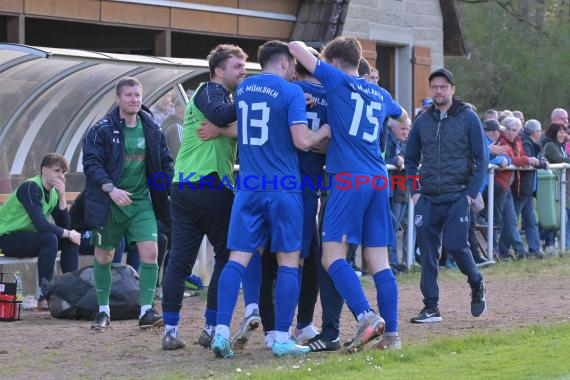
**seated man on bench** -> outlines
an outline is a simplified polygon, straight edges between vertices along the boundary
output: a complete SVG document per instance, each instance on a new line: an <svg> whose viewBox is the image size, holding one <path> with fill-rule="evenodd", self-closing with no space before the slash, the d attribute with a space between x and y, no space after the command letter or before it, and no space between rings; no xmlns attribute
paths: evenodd
<svg viewBox="0 0 570 380"><path fill-rule="evenodd" d="M63 156L53 153L49 153L42 158L40 169L41 174L24 181L7 199L4 205L0 207L0 255L19 258L30 257L38 257L38 276L40 286L38 290L38 310L47 310L46 285L52 278L58 250L61 250L60 265L63 273L78 270L78 247L81 236L77 231L68 229L70 220L65 197L65 174L69 168L67 161ZM54 218L55 224L50 223L47 218L50 214Z"/></svg>

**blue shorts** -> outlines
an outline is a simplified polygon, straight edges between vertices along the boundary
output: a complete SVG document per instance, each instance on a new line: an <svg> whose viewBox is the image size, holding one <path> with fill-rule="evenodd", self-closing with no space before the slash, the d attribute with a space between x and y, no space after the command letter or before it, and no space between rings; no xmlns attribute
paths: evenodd
<svg viewBox="0 0 570 380"><path fill-rule="evenodd" d="M303 207L300 193L288 192L238 191L235 197L231 214L228 236L228 250L256 253L259 248L263 249L270 238L271 241L270 252L293 252L301 250L302 236L302 219Z"/></svg>
<svg viewBox="0 0 570 380"><path fill-rule="evenodd" d="M310 188L304 187L302 189L303 211L303 228L302 247L300 257L303 259L308 257L312 247L312 243L316 221L316 215L318 204L318 199L319 197L318 192Z"/></svg>
<svg viewBox="0 0 570 380"><path fill-rule="evenodd" d="M370 184L360 184L357 190L354 181L354 176L359 174L352 174L350 189L345 181L339 183L336 176L331 176L331 189L325 212L322 232L323 242L344 242L354 244L360 244L364 247L383 247L393 245L394 238L393 234L389 198L389 180L387 174L375 180L376 189ZM374 176L367 175L370 182ZM386 185L384 178L388 181ZM338 186L346 188L342 189Z"/></svg>

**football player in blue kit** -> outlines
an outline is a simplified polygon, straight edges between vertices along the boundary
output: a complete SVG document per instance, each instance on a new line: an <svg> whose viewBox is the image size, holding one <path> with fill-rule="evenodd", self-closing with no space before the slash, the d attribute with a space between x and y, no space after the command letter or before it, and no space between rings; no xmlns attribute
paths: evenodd
<svg viewBox="0 0 570 380"><path fill-rule="evenodd" d="M327 274L322 268L321 259L320 238L317 228L316 218L320 188L323 182L325 155L326 146L320 146L308 151L298 150L301 179L301 190L303 202L303 229L302 246L300 254L300 269L301 285L298 306L296 327L293 331L293 336L298 343L308 345L314 351L310 344L319 333L313 323L314 312L319 292L319 284L322 278L330 281ZM295 69L297 79L294 83L302 88L307 102L306 112L310 130L316 131L327 122L326 99L326 92L317 80L301 65L297 63ZM265 336L266 346L271 348L275 333L275 322L273 293L274 283L278 268L276 257L272 255L264 255L262 264L260 310ZM247 268L246 276L251 273L253 258ZM321 57L315 49L310 48L314 56ZM326 303L321 295L321 303ZM329 285L335 294L334 286ZM340 339L337 344L340 349Z"/></svg>
<svg viewBox="0 0 570 380"><path fill-rule="evenodd" d="M311 350L307 347L296 345L288 335L299 294L299 254L302 244L302 221L303 206L299 188L300 178L297 149L307 150L330 137L330 127L324 126L314 132L308 129L304 94L300 87L287 81L294 79L295 59L290 55L287 43L279 41L270 41L259 47L258 58L263 73L248 78L239 85L236 94L236 102L238 109L238 136L240 167L240 177L230 220L228 247L232 252L219 280L217 320L216 332L211 347L216 356L225 358L233 356L230 341L230 325L242 278L251 256L271 240L271 251L276 253L279 265L275 294L276 300L276 333L272 351L276 356L305 354Z"/></svg>
<svg viewBox="0 0 570 380"><path fill-rule="evenodd" d="M398 334L398 292L396 280L389 266L387 247L394 243L389 203L389 177L380 150L379 138L384 119L389 116L403 123L408 117L407 113L395 102L387 91L359 77L357 69L361 56L362 49L357 39L352 37L337 37L324 47L322 54L326 61L316 59L303 42L294 41L289 44L290 51L321 83L327 92L328 108L328 119L333 135L328 147L326 161L327 172L331 174L332 187L325 214L322 233L323 245L323 264L340 294L358 320L358 328L354 338L345 348L348 352L358 351L368 342L386 332L379 344L379 348L399 348L401 344ZM358 277L346 260L347 243L362 244L368 270L373 276L377 292L377 298L380 316L373 311L364 293Z"/></svg>

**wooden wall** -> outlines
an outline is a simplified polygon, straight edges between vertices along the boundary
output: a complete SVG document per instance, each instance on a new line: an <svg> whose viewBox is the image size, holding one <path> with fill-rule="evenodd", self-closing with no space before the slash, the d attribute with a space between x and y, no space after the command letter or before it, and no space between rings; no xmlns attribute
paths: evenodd
<svg viewBox="0 0 570 380"><path fill-rule="evenodd" d="M255 17L217 13L206 11L198 11L148 5L123 3L104 0L0 0L0 13L10 15L23 14L27 17L54 18L107 24L171 30L263 38L271 38L288 39L293 28L294 22L267 19ZM296 16L301 0L178 0L184 2L205 4L287 14Z"/></svg>

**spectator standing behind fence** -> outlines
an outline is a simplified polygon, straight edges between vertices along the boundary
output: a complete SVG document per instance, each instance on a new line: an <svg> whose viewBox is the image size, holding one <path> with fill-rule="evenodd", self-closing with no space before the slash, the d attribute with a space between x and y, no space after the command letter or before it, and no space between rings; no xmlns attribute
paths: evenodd
<svg viewBox="0 0 570 380"><path fill-rule="evenodd" d="M39 310L47 310L46 285L52 278L58 249L62 250L60 264L63 273L77 270L78 264L78 247L81 236L76 230L69 230L70 220L65 197L65 174L69 169L67 161L63 156L50 152L41 159L40 174L25 181L9 196L4 204L0 209L0 256L5 255L9 257L38 257L37 269L40 287L37 291ZM54 218L55 224L50 223L47 219L48 215Z"/></svg>
<svg viewBox="0 0 570 380"><path fill-rule="evenodd" d="M545 134L543 149L543 155L548 162L552 164L561 163L570 163L570 159L564 147L566 141L567 135L565 126L562 124L551 124L546 131ZM541 237L545 242L544 250L545 256L556 256L556 252L554 248L554 239L556 235L557 229L542 229ZM567 205L569 204L570 198L567 191L566 196ZM566 210L568 215L568 207Z"/></svg>
<svg viewBox="0 0 570 380"><path fill-rule="evenodd" d="M509 158L503 154L507 152L508 147L497 145L497 141L500 136L501 127L496 119L490 118L483 122L485 143L488 149L489 164L493 164L503 168L509 165ZM471 217L469 229L469 240L471 253L477 266L482 267L494 263L487 258L481 255L477 239L476 233L477 217L484 219L479 223L484 225L487 223L482 216L487 214L483 210L481 216L471 208ZM488 181L488 172L485 170L484 178L480 190L483 200L487 200L486 192ZM499 186L493 183L495 194L499 195L503 192ZM494 197L494 201L493 210L497 201L497 197Z"/></svg>
<svg viewBox="0 0 570 380"><path fill-rule="evenodd" d="M395 171L391 171L390 174L404 177L405 173L404 165L405 145L408 138L411 123L408 118L405 123L399 123L391 118L388 122L389 131L387 135L387 140L385 154L385 161L387 165L393 165L399 168ZM398 246L397 232L406 213L408 201L408 191L399 187L401 186L396 185L390 188L390 205L392 217L394 236L394 243L389 249L389 263L395 273L405 270L405 265L400 265L397 246ZM402 246L406 247L405 242Z"/></svg>
<svg viewBox="0 0 570 380"><path fill-rule="evenodd" d="M495 174L495 181L503 188L504 192L502 195L502 208L500 203L497 217L499 226L501 226L500 238L498 244L498 253L500 258L504 260L509 259L509 251L511 244L514 248L515 254L517 259L523 259L526 255L518 227L518 221L514 203L513 196L519 196L521 171L501 170ZM502 125L506 128L499 140L499 145L507 146L510 148L507 153L513 165L521 167L531 165L537 168L540 164L538 159L534 157L527 157L522 146L522 141L519 135L522 126L519 119L515 117L508 117L504 119Z"/></svg>
<svg viewBox="0 0 570 380"><path fill-rule="evenodd" d="M544 254L540 247L540 242L538 224L534 204L534 197L536 193L537 185L537 180L536 171L524 171L520 173L520 184L518 194L513 194L514 204L515 210L517 217L521 216L527 242L529 249L529 257L542 258ZM528 157L536 157L539 161L538 169L548 169L548 162L541 154L541 147L539 143L542 138L542 131L540 122L534 119L531 119L524 123L524 128L520 135L525 153Z"/></svg>
<svg viewBox="0 0 570 380"><path fill-rule="evenodd" d="M508 146L502 146L498 145L498 140L504 127L500 126L499 122L495 119L491 118L484 121L484 126L486 146L488 146L489 162L503 168L510 164L510 159L505 153L509 150ZM503 199L502 197L504 190L495 180L491 185L494 187L494 192L493 205L486 204L486 207L493 207L494 219L495 220L493 234L494 249L496 249L499 236L499 230L497 221L499 210L503 203ZM482 187L484 190L482 191L483 197L486 201L488 198L487 194L488 188L488 173L486 171ZM482 214L486 217L487 213L485 210ZM486 224L487 222L482 223Z"/></svg>
<svg viewBox="0 0 570 380"><path fill-rule="evenodd" d="M416 226L421 255L422 270L420 287L424 298L424 307L417 316L411 319L411 323L426 323L443 321L438 308L439 294L437 279L439 267L439 250L443 235L443 244L449 253L454 257L461 272L467 276L471 289L471 314L475 317L481 316L486 310L485 290L482 277L475 264L468 245L469 214L470 204L478 196L488 163L488 155L483 136L483 130L480 120L473 110L457 98L453 98L455 91L454 75L448 70L440 69L433 72L429 77L429 84L434 104L418 117L414 122L406 148L406 175L411 176L421 175L418 188L414 190L412 183L408 184L416 209L414 222ZM422 166L419 170L420 158Z"/></svg>
<svg viewBox="0 0 570 380"><path fill-rule="evenodd" d="M566 130L568 130L569 124L568 113L565 109L557 108L552 111L550 124L562 124ZM566 245L565 249L570 251L570 218L566 218ZM570 142L567 137L565 144L565 150L568 156L570 152ZM567 186L566 193L567 199L570 198L570 186ZM570 168L567 171L567 178L570 178ZM567 210L567 214L569 213L568 208L570 208L570 204L566 203Z"/></svg>
<svg viewBox="0 0 570 380"><path fill-rule="evenodd" d="M498 111L494 109L490 109L484 112L482 120L484 122L491 119L498 120L499 116Z"/></svg>

